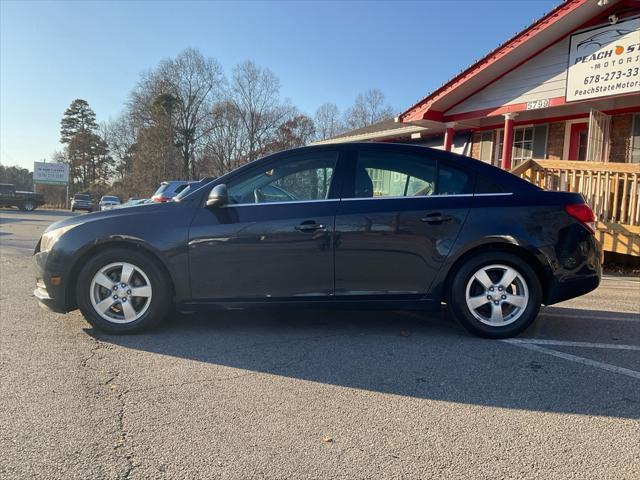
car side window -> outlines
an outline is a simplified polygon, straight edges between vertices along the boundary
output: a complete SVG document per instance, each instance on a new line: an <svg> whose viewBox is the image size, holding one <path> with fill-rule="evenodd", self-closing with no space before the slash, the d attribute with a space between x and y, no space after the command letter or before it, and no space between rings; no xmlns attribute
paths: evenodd
<svg viewBox="0 0 640 480"><path fill-rule="evenodd" d="M398 153L372 152L363 151L359 154L356 167L354 193L354 198L426 196L435 194L437 170L435 161L416 155Z"/></svg>
<svg viewBox="0 0 640 480"><path fill-rule="evenodd" d="M330 152L323 151L309 153L285 160L266 170L254 171L249 175L230 181L227 185L229 200L229 204L246 204L321 200L327 198L337 161L337 152Z"/></svg>
<svg viewBox="0 0 640 480"><path fill-rule="evenodd" d="M472 177L469 174L462 170L453 166L440 162L439 168L438 193L440 195L450 195L469 194L473 193Z"/></svg>

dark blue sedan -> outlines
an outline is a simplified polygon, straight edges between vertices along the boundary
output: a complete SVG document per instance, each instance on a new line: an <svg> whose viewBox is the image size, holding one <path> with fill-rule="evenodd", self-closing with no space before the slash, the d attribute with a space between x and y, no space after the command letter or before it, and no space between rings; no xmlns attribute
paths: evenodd
<svg viewBox="0 0 640 480"><path fill-rule="evenodd" d="M66 219L49 226L36 247L37 281L36 296L41 303L60 313L78 308L93 326L112 333L134 332L159 323L174 306L184 312L210 308L350 307L437 310L446 302L454 318L476 335L498 338L519 334L534 321L542 304L551 304L590 292L598 286L601 277L600 250L594 236L594 214L578 193L548 192L497 168L463 156L418 146L370 143L315 146L283 152L255 161L212 181L195 184L174 202L119 209Z"/></svg>

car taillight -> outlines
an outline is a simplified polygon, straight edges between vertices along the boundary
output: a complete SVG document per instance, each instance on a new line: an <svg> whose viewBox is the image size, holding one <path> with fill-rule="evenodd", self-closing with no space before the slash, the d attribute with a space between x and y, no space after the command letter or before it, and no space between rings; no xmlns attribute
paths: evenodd
<svg viewBox="0 0 640 480"><path fill-rule="evenodd" d="M595 216L593 210L585 203L581 204L566 205L565 210L568 214L583 224L591 233L595 233Z"/></svg>

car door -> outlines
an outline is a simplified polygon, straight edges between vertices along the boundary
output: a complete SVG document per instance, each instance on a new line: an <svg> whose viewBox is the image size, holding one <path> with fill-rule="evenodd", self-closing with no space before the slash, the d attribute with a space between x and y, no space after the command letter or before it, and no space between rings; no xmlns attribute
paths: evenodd
<svg viewBox="0 0 640 480"><path fill-rule="evenodd" d="M374 296L402 298L421 298L428 294L433 280L448 254L468 214L472 199L473 179L472 174L426 155L363 147L352 153L349 163L351 169L336 216L335 284L337 296Z"/></svg>
<svg viewBox="0 0 640 480"><path fill-rule="evenodd" d="M252 300L302 298L321 299L332 295L334 287L333 246L334 219L339 199L336 171L339 153L335 150L315 150L276 158L270 162L258 162L256 167L232 177L227 183L229 203L220 207L201 207L195 216L190 229L189 248L192 295L194 299L243 299Z"/></svg>

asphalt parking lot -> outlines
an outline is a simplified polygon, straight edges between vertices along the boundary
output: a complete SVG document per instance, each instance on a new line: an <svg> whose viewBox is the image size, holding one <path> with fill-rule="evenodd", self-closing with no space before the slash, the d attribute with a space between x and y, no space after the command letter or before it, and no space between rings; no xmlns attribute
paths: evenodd
<svg viewBox="0 0 640 480"><path fill-rule="evenodd" d="M495 342L472 337L442 314L427 316L403 312L358 312L314 311L214 313L205 317L177 316L152 333L117 337L96 333L77 312L62 316L39 309L33 296L31 253L43 228L69 212L0 210L0 478L134 478L290 478L485 478L640 479L640 278L605 277L600 288L585 297L544 308L535 325L517 339Z"/></svg>

